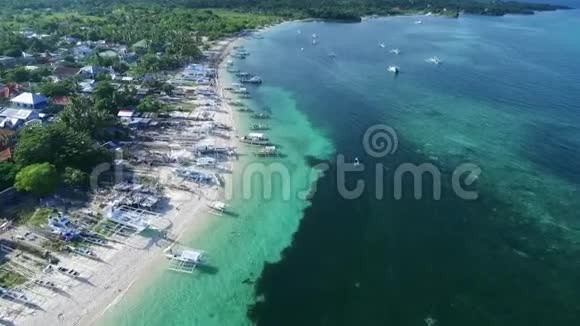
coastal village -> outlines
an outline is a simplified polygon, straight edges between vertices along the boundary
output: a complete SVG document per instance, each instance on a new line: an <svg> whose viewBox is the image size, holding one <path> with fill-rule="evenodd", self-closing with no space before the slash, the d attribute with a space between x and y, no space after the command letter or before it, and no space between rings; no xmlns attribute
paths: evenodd
<svg viewBox="0 0 580 326"><path fill-rule="evenodd" d="M236 43L240 36L253 36L250 30L238 35L208 43L200 58L180 69L133 77L124 69L90 63L90 58L112 58L129 66L137 62L147 46L146 40L132 45L116 44L106 40L84 41L71 37L61 37L56 53L24 53L16 57L0 56L1 69L19 69L28 73L43 72L43 85L33 82L0 84L0 162L13 162L19 135L27 130L57 123L67 115L58 115L65 110L71 110L73 115L92 114L83 98L99 96L106 92L131 94L126 104L113 107L116 122L105 127L115 129L110 138L102 137L90 146L108 154L111 159L94 167L82 180L91 187L78 187L74 183L48 196L17 190L14 185L0 191L0 249L3 255L0 269L0 316L3 322L25 325L41 320L53 324L85 324L94 320L94 311L102 311L129 287L144 265L161 258L170 270L191 274L199 264L209 264L202 250L178 246L180 236L199 215L235 215L221 199L227 178L240 154L261 158L283 156L266 136L268 113L253 111L242 101L251 97L251 88L261 85L261 77L234 69L234 60L241 60L251 54ZM255 121L247 135L238 135L233 114L246 114ZM239 78L239 82L227 84L218 75L221 70ZM20 32L24 37L41 39L48 37L27 29ZM74 86L74 92L64 95L57 88L69 83ZM51 90L50 94L42 93L41 89Z"/></svg>

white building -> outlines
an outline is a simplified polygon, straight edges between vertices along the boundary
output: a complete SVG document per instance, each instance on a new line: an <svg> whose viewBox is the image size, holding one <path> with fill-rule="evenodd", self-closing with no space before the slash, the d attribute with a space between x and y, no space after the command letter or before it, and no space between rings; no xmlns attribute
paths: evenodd
<svg viewBox="0 0 580 326"><path fill-rule="evenodd" d="M0 111L0 128L16 129L23 125L27 122L36 119L38 119L39 115L37 110L31 109L21 109L7 108Z"/></svg>
<svg viewBox="0 0 580 326"><path fill-rule="evenodd" d="M48 98L39 94L34 94L29 92L25 92L10 100L13 106L17 108L34 109L38 110L46 107L48 103Z"/></svg>

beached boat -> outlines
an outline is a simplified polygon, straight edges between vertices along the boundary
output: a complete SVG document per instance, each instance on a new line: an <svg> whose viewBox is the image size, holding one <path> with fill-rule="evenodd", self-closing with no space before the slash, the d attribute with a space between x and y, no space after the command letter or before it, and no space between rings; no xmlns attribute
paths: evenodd
<svg viewBox="0 0 580 326"><path fill-rule="evenodd" d="M65 267L60 266L56 268L57 271L63 274L72 277L76 277L74 278L80 277L80 273L79 272L72 269L65 268ZM50 264L49 266L51 266Z"/></svg>
<svg viewBox="0 0 580 326"><path fill-rule="evenodd" d="M244 106L244 103L243 103L239 101L231 101L227 102L229 105L234 106Z"/></svg>
<svg viewBox="0 0 580 326"><path fill-rule="evenodd" d="M229 214L230 212L228 205L224 203L219 201L215 201L215 202L208 203L208 207L210 208L211 212L220 215L225 214Z"/></svg>
<svg viewBox="0 0 580 326"><path fill-rule="evenodd" d="M24 294L17 290L12 290L1 287L0 288L0 297L21 302L27 303L31 302L29 300Z"/></svg>
<svg viewBox="0 0 580 326"><path fill-rule="evenodd" d="M74 253L78 255L93 259L96 259L97 257L96 253L93 251L87 248L81 247L70 247L73 252Z"/></svg>

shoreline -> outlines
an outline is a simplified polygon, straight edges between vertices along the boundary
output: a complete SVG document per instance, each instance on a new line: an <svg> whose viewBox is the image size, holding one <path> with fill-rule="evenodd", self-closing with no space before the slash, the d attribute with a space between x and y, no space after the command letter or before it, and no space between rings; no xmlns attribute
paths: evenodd
<svg viewBox="0 0 580 326"><path fill-rule="evenodd" d="M12 319L14 323L20 325L37 325L41 323L68 325L99 325L108 311L116 306L122 301L140 292L148 282L164 272L167 264L163 254L166 248L185 239L189 239L202 232L212 223L216 221L208 211L207 206L211 201L224 199L224 189L218 186L207 189L203 189L202 194L192 193L166 188L166 196L171 207L163 215L171 223L167 238L158 236L152 239L139 235L133 235L135 244L129 245L115 243L109 248L95 247L96 254L102 258L102 262L81 258L81 263L75 262L80 258L72 257L63 261L72 261L69 265L89 276L84 284L78 284L66 291L66 295L55 294L44 302L42 309L23 312ZM224 100L225 90L223 89L224 77L218 73L215 79L216 83L214 87L222 103L223 112L216 112L214 121L230 125L234 134L239 129L234 114L234 110ZM233 37L218 42L218 44L226 42L220 52L216 69L220 71L227 57L242 37ZM216 138L214 142L220 146L235 147L238 138L233 136L229 139ZM171 167L161 167L161 174L171 173ZM234 161L233 170L237 166Z"/></svg>

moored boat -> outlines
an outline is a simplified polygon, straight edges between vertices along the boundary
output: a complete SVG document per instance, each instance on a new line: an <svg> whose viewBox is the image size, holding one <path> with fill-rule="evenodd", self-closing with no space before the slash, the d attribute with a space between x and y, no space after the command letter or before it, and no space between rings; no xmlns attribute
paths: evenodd
<svg viewBox="0 0 580 326"><path fill-rule="evenodd" d="M270 115L269 115L266 113L255 113L257 114L253 114L251 117L255 119L261 119L265 120L266 119L270 119Z"/></svg>
<svg viewBox="0 0 580 326"><path fill-rule="evenodd" d="M253 145L264 146L270 146L271 144L268 138L265 134L252 132L247 135L240 138L241 142Z"/></svg>
<svg viewBox="0 0 580 326"><path fill-rule="evenodd" d="M269 126L260 124L255 124L250 127L250 130L255 131L269 130L270 129Z"/></svg>
<svg viewBox="0 0 580 326"><path fill-rule="evenodd" d="M273 157L282 156L282 153L274 146L268 146L254 153L256 156L261 157Z"/></svg>

